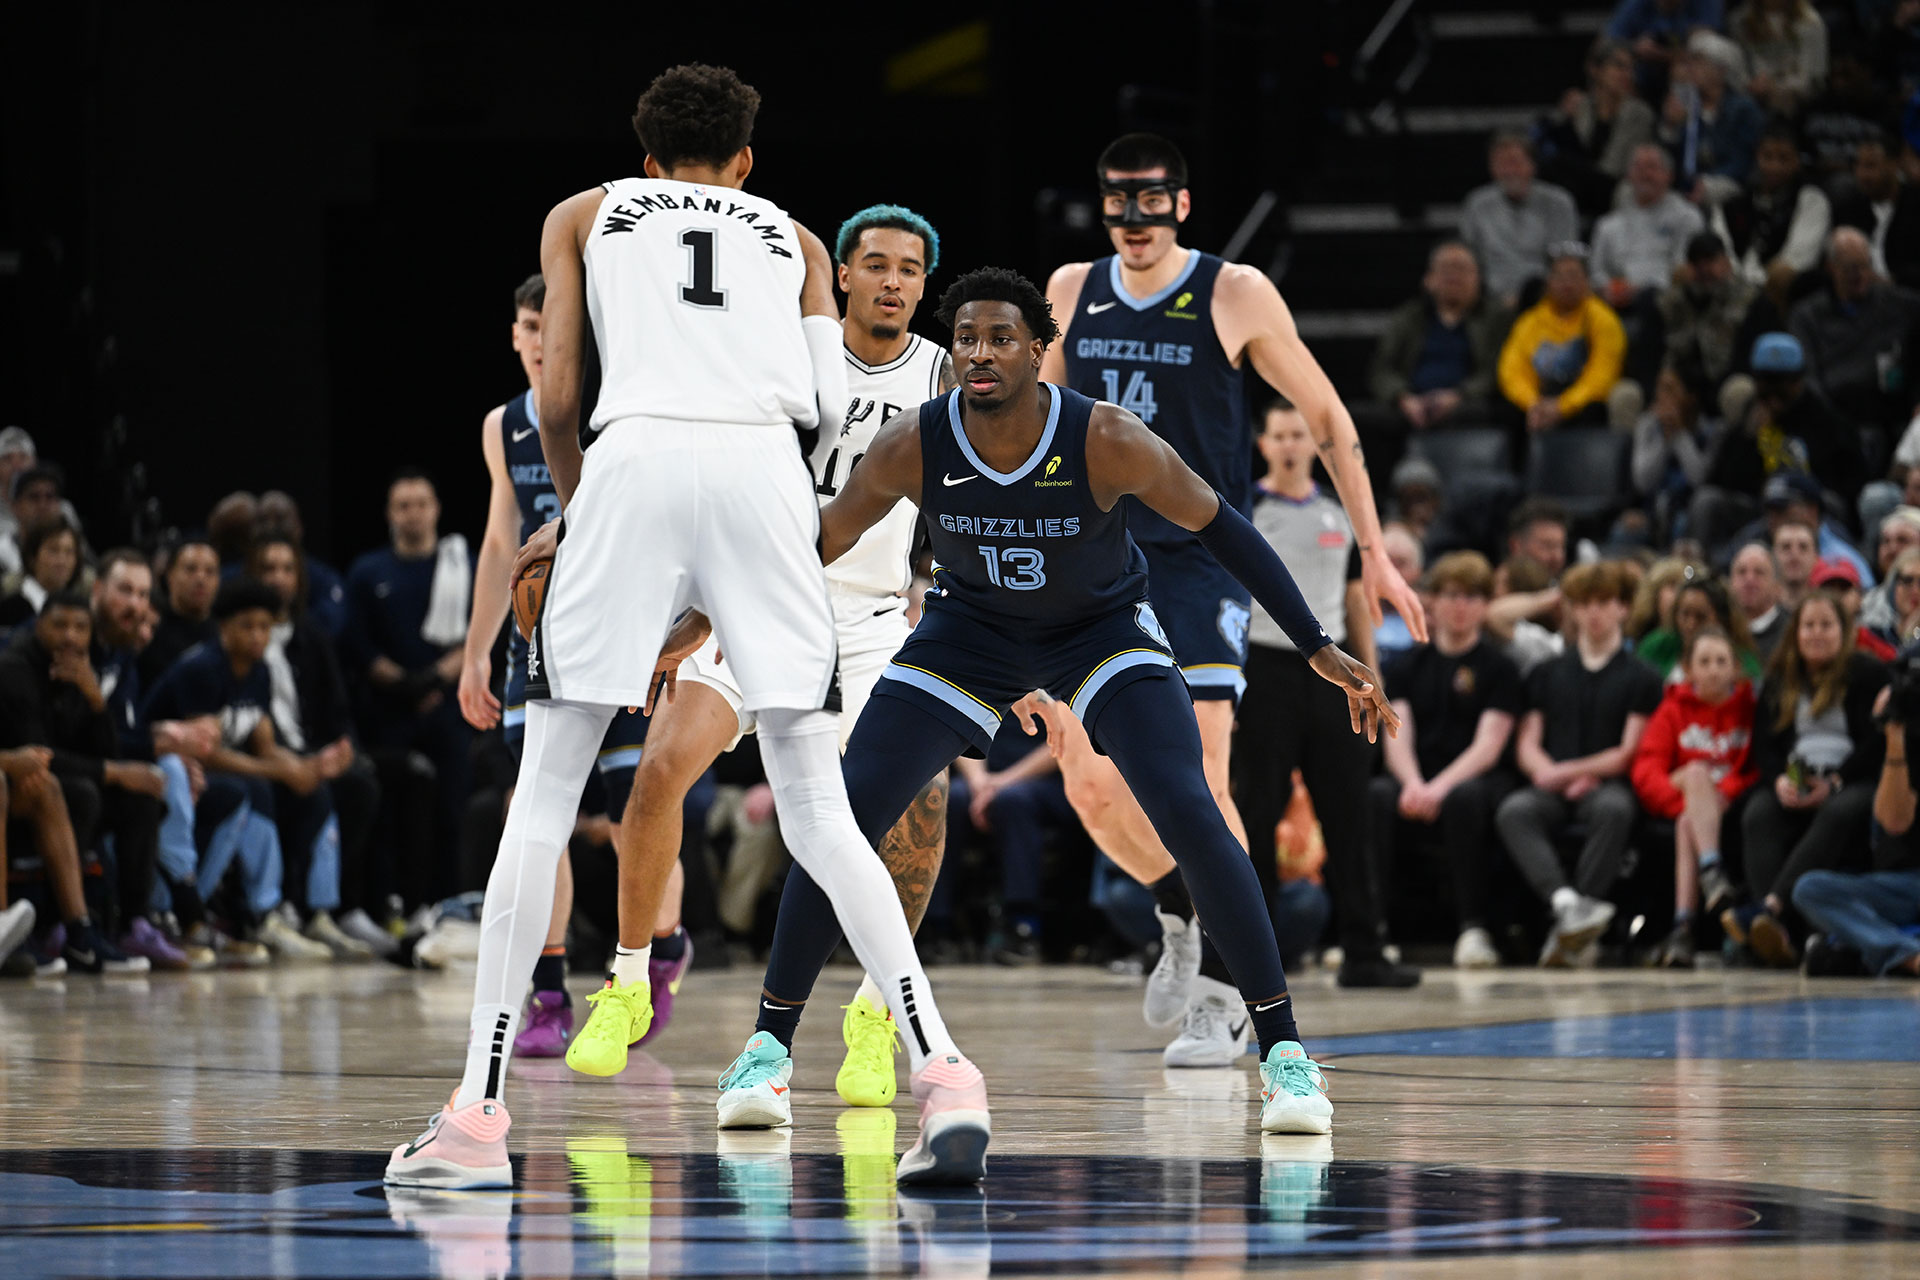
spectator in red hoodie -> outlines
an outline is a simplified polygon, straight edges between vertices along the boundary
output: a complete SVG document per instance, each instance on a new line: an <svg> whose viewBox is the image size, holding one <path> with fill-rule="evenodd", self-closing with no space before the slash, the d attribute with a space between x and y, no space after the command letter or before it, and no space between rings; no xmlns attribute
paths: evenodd
<svg viewBox="0 0 1920 1280"><path fill-rule="evenodd" d="M1637 797L1649 814L1675 822L1675 907L1673 928L1656 957L1661 967L1692 968L1694 961L1693 920L1698 907L1712 914L1732 902L1733 888L1722 866L1720 851L1722 821L1727 810L1757 779L1750 757L1755 701L1752 687L1745 679L1730 635L1718 625L1708 625L1692 633L1682 665L1686 681L1671 685L1640 740L1630 774Z"/></svg>

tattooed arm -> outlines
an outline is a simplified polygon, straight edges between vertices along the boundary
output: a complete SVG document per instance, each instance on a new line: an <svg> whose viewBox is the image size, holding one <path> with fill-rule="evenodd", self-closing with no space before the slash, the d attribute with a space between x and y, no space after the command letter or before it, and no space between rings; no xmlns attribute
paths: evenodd
<svg viewBox="0 0 1920 1280"><path fill-rule="evenodd" d="M1387 559L1364 453L1350 414L1300 336L1288 308L1270 279L1252 267L1230 264L1222 268L1215 291L1214 320L1223 345L1229 353L1243 352L1257 374L1292 402L1306 420L1318 444L1320 460L1332 479L1353 527L1362 556L1363 584L1375 625L1381 623L1380 601L1390 603L1403 616L1416 640L1426 641L1425 615L1417 595Z"/></svg>
<svg viewBox="0 0 1920 1280"><path fill-rule="evenodd" d="M943 396L955 389L958 385L951 353L943 355L939 379L938 394Z"/></svg>
<svg viewBox="0 0 1920 1280"><path fill-rule="evenodd" d="M944 770L918 795L895 827L882 840L878 853L892 877L910 928L916 932L925 914L942 863L945 842L949 783Z"/></svg>

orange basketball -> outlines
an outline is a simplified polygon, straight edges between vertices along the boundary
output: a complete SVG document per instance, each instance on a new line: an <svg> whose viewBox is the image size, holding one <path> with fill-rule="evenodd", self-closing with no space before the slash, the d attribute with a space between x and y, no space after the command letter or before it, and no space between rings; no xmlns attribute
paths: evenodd
<svg viewBox="0 0 1920 1280"><path fill-rule="evenodd" d="M511 600L516 628L523 639L530 639L533 627L540 614L553 561L548 557L530 562L521 572L512 585Z"/></svg>

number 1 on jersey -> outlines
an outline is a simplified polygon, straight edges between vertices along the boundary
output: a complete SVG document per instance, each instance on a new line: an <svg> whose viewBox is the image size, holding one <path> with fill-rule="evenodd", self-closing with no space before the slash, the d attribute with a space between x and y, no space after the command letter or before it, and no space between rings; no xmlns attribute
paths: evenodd
<svg viewBox="0 0 1920 1280"><path fill-rule="evenodd" d="M1157 409L1152 382L1141 371L1131 371L1123 393L1120 383L1118 370L1105 369L1100 372L1108 401L1139 417L1143 423L1152 423Z"/></svg>
<svg viewBox="0 0 1920 1280"><path fill-rule="evenodd" d="M715 287L716 233L713 229L689 228L680 233L679 242L690 250L692 282L679 287L679 298L684 304L707 309L725 309L727 305L727 293Z"/></svg>

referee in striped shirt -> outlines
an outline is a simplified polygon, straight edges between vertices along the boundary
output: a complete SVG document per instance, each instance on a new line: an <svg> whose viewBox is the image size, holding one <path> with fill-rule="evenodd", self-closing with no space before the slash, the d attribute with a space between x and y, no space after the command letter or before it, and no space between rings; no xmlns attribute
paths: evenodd
<svg viewBox="0 0 1920 1280"><path fill-rule="evenodd" d="M1321 824L1326 848L1326 877L1333 898L1344 957L1338 976L1341 986L1406 987L1419 982L1418 970L1390 963L1381 952L1385 937L1382 899L1370 864L1368 786L1374 763L1374 746L1351 731L1346 697L1315 674L1273 619L1255 601L1248 630L1247 688L1238 710L1232 754L1233 793L1247 824L1255 867L1272 902L1276 877L1275 829L1290 799L1292 771L1299 767ZM1257 443L1269 469L1257 487L1253 522L1288 566L1310 606L1334 642L1377 671L1369 609L1361 585L1360 555L1349 519L1336 498L1320 489L1313 479L1315 445L1305 419L1284 399L1268 407Z"/></svg>

